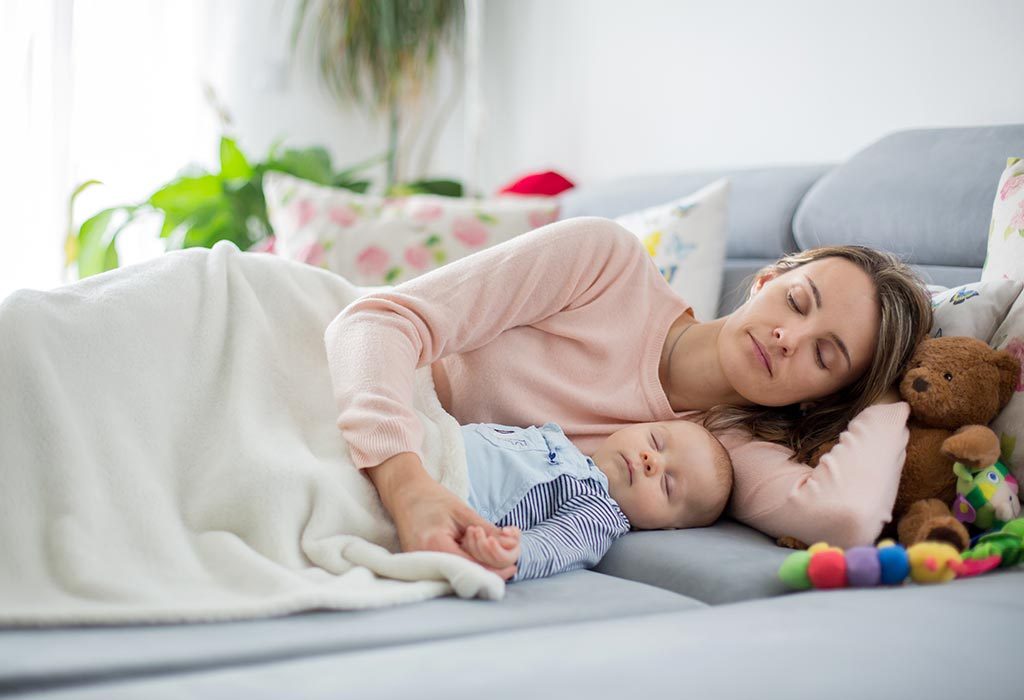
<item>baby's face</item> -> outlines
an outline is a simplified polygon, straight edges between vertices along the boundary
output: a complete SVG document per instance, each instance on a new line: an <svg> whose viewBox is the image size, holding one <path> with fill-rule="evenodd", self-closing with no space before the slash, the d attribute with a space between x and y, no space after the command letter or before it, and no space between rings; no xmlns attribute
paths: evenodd
<svg viewBox="0 0 1024 700"><path fill-rule="evenodd" d="M715 439L700 425L684 420L636 424L612 433L592 456L594 462L608 477L610 493L636 529L683 528L706 524L707 515L721 499L724 488L715 468Z"/></svg>

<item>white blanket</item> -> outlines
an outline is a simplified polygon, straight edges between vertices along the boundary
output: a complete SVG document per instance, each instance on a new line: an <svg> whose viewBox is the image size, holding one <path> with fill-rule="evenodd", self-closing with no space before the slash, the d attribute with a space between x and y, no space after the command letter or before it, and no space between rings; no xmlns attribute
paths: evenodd
<svg viewBox="0 0 1024 700"><path fill-rule="evenodd" d="M106 624L233 619L275 615L317 608L354 609L416 601L454 592L463 597L501 598L505 588L500 578L464 559L441 553L398 554L397 535L370 482L354 468L338 428L322 336L329 322L360 290L328 272L220 243L212 250L191 248L50 292L18 291L0 306L0 624ZM425 465L436 479L464 498L468 488L464 451L456 422L440 407L427 368L419 370L416 405L426 428Z"/></svg>

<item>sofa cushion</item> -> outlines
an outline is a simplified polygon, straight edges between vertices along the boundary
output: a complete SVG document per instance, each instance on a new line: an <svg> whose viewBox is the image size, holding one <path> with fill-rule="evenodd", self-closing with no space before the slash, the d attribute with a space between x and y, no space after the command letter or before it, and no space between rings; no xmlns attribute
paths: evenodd
<svg viewBox="0 0 1024 700"><path fill-rule="evenodd" d="M799 593L779 598L690 611L528 629L283 661L275 664L209 670L169 677L143 678L62 696L68 700L173 697L208 698L293 698L300 687L304 698L354 697L363 700L418 697L471 698L576 697L594 700L633 698L714 698L719 700L853 698L898 698L1016 700L1020 697L1019 661L1020 620L1024 619L1024 571L1005 571L941 585Z"/></svg>
<svg viewBox="0 0 1024 700"><path fill-rule="evenodd" d="M727 211L729 184L725 178L697 191L663 204L618 217L616 221L639 238L672 289L692 306L697 318L703 320L715 319L718 308L725 256Z"/></svg>
<svg viewBox="0 0 1024 700"><path fill-rule="evenodd" d="M695 171L664 175L629 177L578 187L562 197L562 217L586 215L602 216L610 218L665 202L694 191L725 176L730 180L727 220L727 258L776 258L797 248L791 233L793 215L799 202L811 185L832 167L827 165L789 166L730 171Z"/></svg>
<svg viewBox="0 0 1024 700"><path fill-rule="evenodd" d="M79 627L47 629L0 630L0 692L49 687L150 674L173 674L184 670L272 661L307 655L344 652L519 628L704 608L704 604L660 589L589 571L575 571L563 575L508 585L504 601L463 600L450 597L409 605L363 611L307 613L278 618L224 623L137 626L97 628Z"/></svg>
<svg viewBox="0 0 1024 700"><path fill-rule="evenodd" d="M1008 156L1024 153L1024 124L1001 126L903 131L885 137L857 154L818 181L805 196L794 218L794 235L801 249L823 245L860 244L886 249L906 256L911 263L982 267L985 257L993 196Z"/></svg>
<svg viewBox="0 0 1024 700"><path fill-rule="evenodd" d="M603 573L657 586L711 604L718 604L778 595L788 591L777 576L779 566L792 550L777 547L771 538L726 517L711 527L668 531L634 531L619 538L595 569Z"/></svg>
<svg viewBox="0 0 1024 700"><path fill-rule="evenodd" d="M1024 287L1024 283L1013 280L998 280L985 281L931 292L934 316L931 331L932 337L949 336L970 336L990 343L997 328L1002 324Z"/></svg>

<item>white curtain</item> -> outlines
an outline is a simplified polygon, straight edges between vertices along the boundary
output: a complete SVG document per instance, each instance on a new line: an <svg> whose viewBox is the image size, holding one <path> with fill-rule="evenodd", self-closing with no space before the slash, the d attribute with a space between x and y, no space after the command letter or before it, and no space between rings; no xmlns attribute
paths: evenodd
<svg viewBox="0 0 1024 700"><path fill-rule="evenodd" d="M204 5L197 0L0 0L0 90L6 104L0 108L0 128L8 148L0 173L0 299L19 287L50 288L64 282L64 241L69 226L68 197L76 184L94 178L105 184L87 189L79 198L74 215L75 225L105 206L141 200L190 161L207 164L216 156L217 118L204 99L205 61L216 38L205 36ZM127 264L160 252L160 246L145 223L118 243L122 258Z"/></svg>

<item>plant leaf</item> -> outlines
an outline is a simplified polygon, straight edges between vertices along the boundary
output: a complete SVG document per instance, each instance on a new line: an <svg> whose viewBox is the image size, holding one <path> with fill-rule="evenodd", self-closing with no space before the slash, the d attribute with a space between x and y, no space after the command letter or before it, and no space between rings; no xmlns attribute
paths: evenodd
<svg viewBox="0 0 1024 700"><path fill-rule="evenodd" d="M190 214L223 196L223 190L221 178L215 175L203 175L205 176L180 178L170 183L151 195L148 201L150 205L180 220L186 220Z"/></svg>
<svg viewBox="0 0 1024 700"><path fill-rule="evenodd" d="M409 191L417 193L421 193L432 194L451 197L461 197L463 193L463 188L461 183L457 181L446 179L424 179L409 183L405 183L404 187Z"/></svg>
<svg viewBox="0 0 1024 700"><path fill-rule="evenodd" d="M220 141L220 151L221 177L225 179L247 179L252 176L253 170L248 161L233 139L223 136Z"/></svg>
<svg viewBox="0 0 1024 700"><path fill-rule="evenodd" d="M77 270L80 279L115 268L118 262L115 244L117 236L134 218L134 208L122 207L113 207L103 210L85 221L79 229L78 240Z"/></svg>
<svg viewBox="0 0 1024 700"><path fill-rule="evenodd" d="M281 156L266 163L266 169L284 172L306 180L326 185L332 184L332 173L330 157L326 150L319 146L301 150L287 148Z"/></svg>

